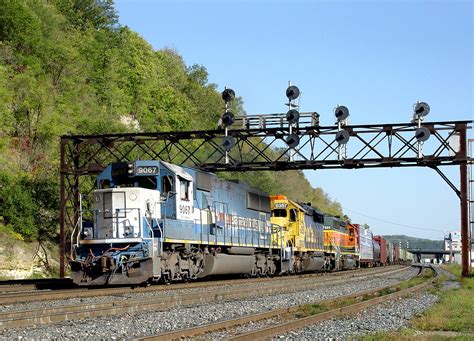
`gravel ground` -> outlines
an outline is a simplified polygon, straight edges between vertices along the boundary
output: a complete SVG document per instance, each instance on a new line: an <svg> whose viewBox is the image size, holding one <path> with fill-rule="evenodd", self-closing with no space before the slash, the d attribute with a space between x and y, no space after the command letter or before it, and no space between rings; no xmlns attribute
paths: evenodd
<svg viewBox="0 0 474 341"><path fill-rule="evenodd" d="M460 282L457 280L456 276L440 267L437 267L438 271L440 274L444 274L447 278L448 279L444 281L443 284L442 290L447 290L460 288L461 286Z"/></svg>
<svg viewBox="0 0 474 341"><path fill-rule="evenodd" d="M305 291L232 301L227 301L184 308L171 309L167 311L129 314L119 316L80 320L48 326L18 330L9 330L0 332L0 338L7 339L86 339L90 340L107 339L125 339L153 334L169 330L194 326L271 310L321 300L352 293L390 285L402 280L410 278L416 275L418 271L414 268L384 277L365 279L358 279L354 281L327 286L319 287Z"/></svg>
<svg viewBox="0 0 474 341"><path fill-rule="evenodd" d="M217 288L210 283L210 286L204 287L175 289L155 291L128 293L104 296L88 297L81 297L56 300L19 303L15 303L0 305L0 313L7 312L35 309L41 309L53 307L70 306L81 304L92 304L142 299L150 298L151 299L162 297L167 297L171 294L184 294L201 293L207 291L212 291L225 289L228 290L246 288L250 286L255 287L256 290L264 290L265 286L274 285L277 280L265 282L254 282L235 284L220 284ZM313 282L319 279L318 277L304 278L293 277L285 279L285 283L292 284L299 284ZM357 281L361 279L356 277L354 278L347 278L346 281ZM325 279L329 279L332 277L320 277ZM338 277L334 277L334 280L338 280Z"/></svg>
<svg viewBox="0 0 474 341"><path fill-rule="evenodd" d="M438 300L438 296L427 293L423 293L407 298L399 299L381 304L358 313L356 315L333 319L312 325L300 330L290 332L279 336L274 339L293 340L308 340L323 339L344 340L364 335L369 333L381 331L394 331L406 326L413 317L419 315L425 310L435 304Z"/></svg>
<svg viewBox="0 0 474 341"><path fill-rule="evenodd" d="M352 316L337 318L312 325L297 331L293 331L275 338L285 340L304 340L325 339L342 340L359 337L367 334L382 331L395 331L407 326L412 318L419 315L438 301L439 297L434 294L426 293L417 294L409 298L404 298L389 302L370 308ZM438 272L446 275L448 279L443 282L442 290L447 290L459 288L460 284L454 275L443 269L438 267Z"/></svg>

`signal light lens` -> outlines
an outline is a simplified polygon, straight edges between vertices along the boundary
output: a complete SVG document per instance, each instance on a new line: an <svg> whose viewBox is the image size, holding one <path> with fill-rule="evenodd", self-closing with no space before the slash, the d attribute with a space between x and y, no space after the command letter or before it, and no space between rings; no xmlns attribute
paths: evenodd
<svg viewBox="0 0 474 341"><path fill-rule="evenodd" d="M292 109L287 112L286 117L287 121L291 124L297 123L299 119L299 112L297 110L293 109Z"/></svg>
<svg viewBox="0 0 474 341"><path fill-rule="evenodd" d="M233 89L227 88L222 93L222 99L227 103L231 101L235 98L235 93Z"/></svg>
<svg viewBox="0 0 474 341"><path fill-rule="evenodd" d="M225 127L227 127L233 124L235 120L234 114L231 112L228 111L224 113L221 118L222 124Z"/></svg>
<svg viewBox="0 0 474 341"><path fill-rule="evenodd" d="M286 95L289 100L294 100L299 97L300 93L299 88L296 86L289 86L286 90Z"/></svg>
<svg viewBox="0 0 474 341"><path fill-rule="evenodd" d="M342 121L349 117L349 109L345 106L337 106L334 110L335 115L337 120L340 121Z"/></svg>

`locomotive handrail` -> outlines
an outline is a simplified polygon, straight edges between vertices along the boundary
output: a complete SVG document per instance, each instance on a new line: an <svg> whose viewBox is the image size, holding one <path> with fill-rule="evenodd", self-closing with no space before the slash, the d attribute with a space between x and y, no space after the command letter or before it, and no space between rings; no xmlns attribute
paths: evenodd
<svg viewBox="0 0 474 341"><path fill-rule="evenodd" d="M151 233L151 243L152 255L152 259L154 259L154 232L152 226L150 226L148 219L145 219L146 223L150 229ZM150 240L150 238L147 238L143 237L144 234L142 233L142 239L145 240ZM141 218L139 213L139 221L140 219L141 221L140 217Z"/></svg>
<svg viewBox="0 0 474 341"><path fill-rule="evenodd" d="M74 246L78 248L79 244L80 231L77 232L76 242L75 246L73 242L77 227L80 226L80 230L82 230L83 221L82 218L83 213L82 206L82 195L83 194L79 193L79 215L78 219L75 224L71 236L71 250L74 250Z"/></svg>

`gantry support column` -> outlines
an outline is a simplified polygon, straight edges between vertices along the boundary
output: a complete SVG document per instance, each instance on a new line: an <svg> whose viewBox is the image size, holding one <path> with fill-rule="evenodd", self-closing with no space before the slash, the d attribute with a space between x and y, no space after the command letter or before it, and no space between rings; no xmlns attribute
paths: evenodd
<svg viewBox="0 0 474 341"><path fill-rule="evenodd" d="M65 151L66 140L61 139L60 148L60 206L60 273L59 275L62 279L65 275L65 240L66 206L67 202L66 198L65 179L66 176Z"/></svg>
<svg viewBox="0 0 474 341"><path fill-rule="evenodd" d="M461 212L461 252L462 274L464 276L469 276L470 272L469 267L470 269L469 234L468 204L467 185L467 161L463 161L460 165L460 180ZM466 129L462 129L460 132L460 153L462 158L466 160L467 156L466 145L467 147L466 134Z"/></svg>

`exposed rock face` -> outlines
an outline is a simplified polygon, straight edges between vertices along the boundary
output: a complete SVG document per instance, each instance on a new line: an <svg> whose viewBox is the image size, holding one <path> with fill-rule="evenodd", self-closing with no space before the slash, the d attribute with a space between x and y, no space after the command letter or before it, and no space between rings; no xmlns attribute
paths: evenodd
<svg viewBox="0 0 474 341"><path fill-rule="evenodd" d="M57 260L58 252L57 247L49 244L41 245L37 242L27 243L10 234L0 232L0 279L21 279L35 277L47 277L54 276L60 266Z"/></svg>

